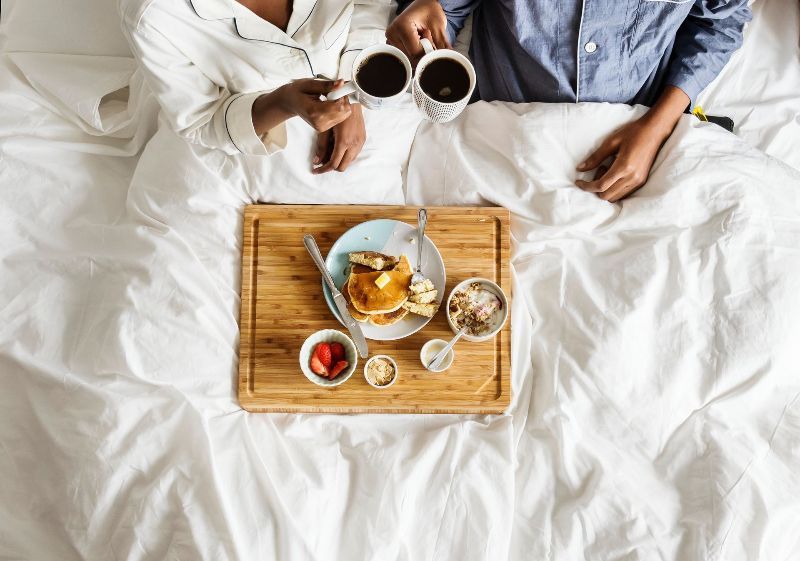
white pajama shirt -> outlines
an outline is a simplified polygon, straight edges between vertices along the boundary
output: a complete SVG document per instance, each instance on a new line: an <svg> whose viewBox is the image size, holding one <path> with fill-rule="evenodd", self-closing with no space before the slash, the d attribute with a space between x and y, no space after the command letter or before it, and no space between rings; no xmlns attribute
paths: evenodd
<svg viewBox="0 0 800 561"><path fill-rule="evenodd" d="M267 22L234 0L119 0L123 30L154 94L173 129L190 142L221 150L229 154L268 155L283 149L287 143L286 126L282 123L259 137L254 130L251 113L253 103L257 97L295 79L317 77L349 79L353 60L363 48L383 41L393 4L391 0L295 0L286 32Z"/></svg>

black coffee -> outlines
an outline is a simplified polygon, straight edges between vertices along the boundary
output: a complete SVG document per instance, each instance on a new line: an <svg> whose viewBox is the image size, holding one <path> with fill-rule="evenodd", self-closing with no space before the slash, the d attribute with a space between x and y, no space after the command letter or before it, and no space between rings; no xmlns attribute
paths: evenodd
<svg viewBox="0 0 800 561"><path fill-rule="evenodd" d="M456 61L445 58L439 58L426 65L420 78L420 86L427 95L438 102L451 103L462 100L469 93L470 81L469 74L462 64Z"/></svg>
<svg viewBox="0 0 800 561"><path fill-rule="evenodd" d="M367 58L359 67L356 74L356 81L362 90L375 97L390 97L401 92L407 81L407 71L402 61L392 54L386 53L378 53Z"/></svg>

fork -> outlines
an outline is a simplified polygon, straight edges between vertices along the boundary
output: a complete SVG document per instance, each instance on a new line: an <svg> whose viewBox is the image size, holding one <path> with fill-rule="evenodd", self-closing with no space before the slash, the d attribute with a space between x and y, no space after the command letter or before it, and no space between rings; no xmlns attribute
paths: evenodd
<svg viewBox="0 0 800 561"><path fill-rule="evenodd" d="M418 212L418 219L417 242L418 249L417 256L416 269L411 280L411 284L416 284L424 281L426 277L422 274L421 269L423 248L424 234L427 222L427 212L425 208L420 208Z"/></svg>

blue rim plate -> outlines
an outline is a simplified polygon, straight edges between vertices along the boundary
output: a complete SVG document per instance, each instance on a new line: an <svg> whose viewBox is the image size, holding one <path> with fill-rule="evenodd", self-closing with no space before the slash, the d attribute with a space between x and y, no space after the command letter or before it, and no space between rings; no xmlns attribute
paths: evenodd
<svg viewBox="0 0 800 561"><path fill-rule="evenodd" d="M394 256L406 255L413 270L416 266L417 255L416 236L416 228L404 222L388 219L379 219L361 223L345 232L332 246L326 258L326 264L332 275L335 284L340 291L347 277L348 253L360 251L375 251ZM397 340L408 336L422 329L432 319L408 313L402 320L390 326L377 326L363 322L359 324L366 338L374 340ZM445 290L446 277L445 268L441 255L432 240L425 235L422 259L422 273L431 280L438 291L437 303L441 305ZM342 322L328 288L323 281L322 286L325 299L332 313L341 324Z"/></svg>

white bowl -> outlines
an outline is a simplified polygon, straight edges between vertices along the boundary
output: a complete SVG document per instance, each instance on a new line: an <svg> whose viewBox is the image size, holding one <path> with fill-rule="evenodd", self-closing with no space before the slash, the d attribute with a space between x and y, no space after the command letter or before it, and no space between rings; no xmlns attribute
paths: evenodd
<svg viewBox="0 0 800 561"><path fill-rule="evenodd" d="M459 329L454 324L451 319L449 311L452 298L455 293L470 284L475 282L480 283L483 287L496 295L501 301L503 308L503 313L502 318L488 334L480 336L476 336L466 333L461 337L467 341L476 342L481 342L486 341L494 337L503 327L508 319L509 311L508 301L502 289L494 282L490 280L476 277L467 279L455 286L451 291L447 299L445 311L448 323L453 333L458 333Z"/></svg>
<svg viewBox="0 0 800 561"><path fill-rule="evenodd" d="M368 384L373 387L377 389L383 389L387 388L391 386L397 381L399 374L399 370L396 363L394 359L387 355L375 355L368 360L365 364L363 369L364 377ZM372 383L367 375L367 369L370 363L377 359L385 359L389 361L392 365L394 369L394 376L392 380L387 384L382 386L378 385Z"/></svg>
<svg viewBox="0 0 800 561"><path fill-rule="evenodd" d="M327 387L333 387L341 384L351 377L357 365L358 357L355 346L351 339L346 335L339 331L331 329L324 329L316 332L307 338L303 344L300 351L299 360L300 366L303 373L310 381L317 385ZM345 352L345 358L349 363L348 367L333 380L329 380L318 375L312 372L309 364L312 353L317 344L323 342L339 342L344 346Z"/></svg>
<svg viewBox="0 0 800 561"><path fill-rule="evenodd" d="M420 359L424 367L431 372L439 373L448 369L453 364L455 353L455 348L451 348L444 360L439 368L435 370L428 368L427 364L436 354L448 344L448 342L441 339L432 339L424 344L420 352ZM434 352L430 352L430 356L426 356L430 347L440 344L438 349Z"/></svg>

